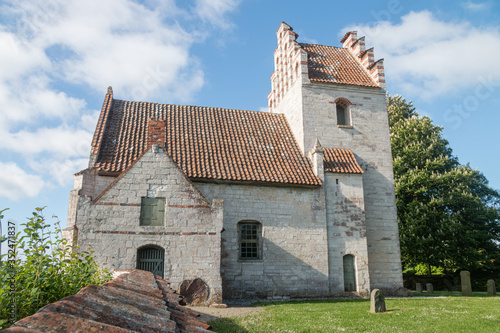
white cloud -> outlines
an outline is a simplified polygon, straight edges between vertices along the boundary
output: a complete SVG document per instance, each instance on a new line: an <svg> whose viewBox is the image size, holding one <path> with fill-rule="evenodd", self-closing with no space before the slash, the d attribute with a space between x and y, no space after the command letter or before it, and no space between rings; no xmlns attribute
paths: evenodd
<svg viewBox="0 0 500 333"><path fill-rule="evenodd" d="M72 159L62 157L60 158L56 158L37 160L33 160L29 161L29 165L33 170L37 170L44 174L49 174L52 178L56 184L47 184L45 185L53 187L56 186L62 186L69 185L73 183L73 175L77 172L86 168L87 168L89 162L88 157L84 158L80 158Z"/></svg>
<svg viewBox="0 0 500 333"><path fill-rule="evenodd" d="M490 9L492 5L491 2L478 2L478 3L470 1L469 1L461 3L461 4L466 10L478 12L480 11L484 11Z"/></svg>
<svg viewBox="0 0 500 333"><path fill-rule="evenodd" d="M64 126L60 126L55 128L42 127L34 131L21 130L14 133L4 133L3 140L0 141L0 149L11 151L28 157L38 154L43 153L44 155L49 154L67 158L81 156L86 156L90 151L90 146L92 137L92 133L81 129L69 128Z"/></svg>
<svg viewBox="0 0 500 333"><path fill-rule="evenodd" d="M192 7L181 2L184 8L178 7L175 0L148 0L141 2L130 0L48 0L44 1L30 0L23 1L7 0L1 5L0 38L0 62L2 66L0 73L0 152L7 152L18 163L6 162L0 167L15 175L10 181L18 183L15 197L36 195L43 186L61 185L72 181L71 174L87 166L91 138L100 112L88 108L83 95L74 91L105 93L107 86L112 85L116 95L123 99L150 100L159 97L170 102L188 102L205 83L201 64L191 53L192 44L202 41L217 29L231 27L227 14L238 6L238 0L197 1ZM22 170L20 160L39 174L34 175ZM4 186L10 178L1 179L0 187L6 189L12 186ZM26 187L31 181L34 185L31 191Z"/></svg>
<svg viewBox="0 0 500 333"><path fill-rule="evenodd" d="M0 161L0 196L14 200L24 197L33 197L37 196L44 186L44 182L40 176L27 173L14 163L10 162L4 163Z"/></svg>
<svg viewBox="0 0 500 333"><path fill-rule="evenodd" d="M200 16L202 20L207 21L216 26L227 28L231 27L232 25L227 19L225 15L229 12L235 10L239 4L241 0L197 0L195 9L196 13Z"/></svg>
<svg viewBox="0 0 500 333"><path fill-rule="evenodd" d="M468 22L453 23L440 21L427 11L421 12L412 12L402 17L401 23L395 24L385 21L380 21L372 25L363 25L347 27L344 31L358 30L358 36L366 35L367 44L375 46L375 57L380 58L385 58L386 75L388 82L396 84L406 92L418 94L425 98L431 98L465 88L473 87L492 76L493 81L500 82L500 68L494 55L500 53L500 32L498 27L492 27L488 29L480 29L473 26Z"/></svg>

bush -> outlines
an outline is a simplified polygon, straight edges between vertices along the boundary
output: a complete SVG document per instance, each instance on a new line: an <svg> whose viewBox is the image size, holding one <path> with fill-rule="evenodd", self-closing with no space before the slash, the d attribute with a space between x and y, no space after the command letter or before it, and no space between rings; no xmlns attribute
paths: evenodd
<svg viewBox="0 0 500 333"><path fill-rule="evenodd" d="M101 284L111 280L111 273L105 270L101 272L93 257L93 253L85 251L73 251L72 247L67 244L67 240L62 238L59 220L55 224L55 234L49 230L50 225L45 223L45 219L43 215L43 208L37 208L27 223L20 225L24 227L23 233L19 232L15 235L15 248L16 254L14 260L8 258L8 254L3 254L0 258L0 329L9 327L9 306L13 297L16 307L16 320L20 319L33 314L39 309L64 297L75 294L82 288L91 284ZM15 280L15 286L10 285Z"/></svg>

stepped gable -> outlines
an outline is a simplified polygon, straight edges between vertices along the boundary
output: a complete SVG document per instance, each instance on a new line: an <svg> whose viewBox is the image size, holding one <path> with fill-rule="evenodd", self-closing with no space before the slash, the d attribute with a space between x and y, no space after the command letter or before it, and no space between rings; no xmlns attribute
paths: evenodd
<svg viewBox="0 0 500 333"><path fill-rule="evenodd" d="M84 288L74 295L64 298L57 302L45 306L36 313L17 322L13 326L1 332L28 332L32 333L45 332L95 332L99 331L108 332L212 332L209 325L196 317L200 316L188 308L178 305L181 298L169 287L169 283L150 272L139 270L129 270L112 281L100 286L91 285Z"/></svg>
<svg viewBox="0 0 500 333"><path fill-rule="evenodd" d="M358 38L355 31L348 32L341 40L342 47L338 47L304 43L297 42L299 36L290 25L282 22L276 33L278 45L274 53L274 71L271 77L271 91L268 96L268 108L272 113L296 82L303 84L314 82L342 84L385 89L385 77L383 59L374 61L374 48L365 49L365 37Z"/></svg>
<svg viewBox="0 0 500 333"><path fill-rule="evenodd" d="M127 169L148 147L148 125L153 118L158 132L158 121L164 122L166 133L165 149L189 179L274 183L294 185L321 185L321 181L313 173L310 161L303 156L284 115L261 112L221 108L125 101L114 99L110 102L108 92L93 143L94 165L100 173L115 176Z"/></svg>
<svg viewBox="0 0 500 333"><path fill-rule="evenodd" d="M345 173L363 174L363 170L362 169L356 160L354 155L352 151L348 149L332 148L324 148L324 172Z"/></svg>

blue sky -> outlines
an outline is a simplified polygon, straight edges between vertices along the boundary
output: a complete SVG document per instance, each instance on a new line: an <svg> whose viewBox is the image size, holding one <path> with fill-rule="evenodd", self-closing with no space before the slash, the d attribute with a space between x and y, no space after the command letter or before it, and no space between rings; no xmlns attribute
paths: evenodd
<svg viewBox="0 0 500 333"><path fill-rule="evenodd" d="M273 66L273 53L276 46L276 30L282 21L288 22L299 35L298 41L338 46L345 31L358 30L358 36L366 35L366 47L375 47L375 58L384 58L388 93L399 94L412 101L421 115L427 115L444 128L444 134L459 159L484 173L494 188L500 189L499 153L500 120L500 5L495 1L357 1L353 4L346 1L194 0L190 1L74 0L0 1L0 208L10 208L4 217L23 224L35 206L46 206L46 216L57 215L65 226L69 191L72 187L73 174L87 166L90 144L107 86L113 86L115 98L165 103L200 105L265 111Z"/></svg>

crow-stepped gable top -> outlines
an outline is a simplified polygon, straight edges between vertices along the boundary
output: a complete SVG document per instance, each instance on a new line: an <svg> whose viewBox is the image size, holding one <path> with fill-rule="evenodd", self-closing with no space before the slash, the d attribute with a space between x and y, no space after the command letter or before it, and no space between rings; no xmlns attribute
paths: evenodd
<svg viewBox="0 0 500 333"><path fill-rule="evenodd" d="M294 32L292 27L283 21L277 32L278 45L274 53L275 69L271 77L272 89L268 97L269 108L272 112L275 106L279 103L294 83L298 80L304 84L311 82L359 86L380 89L385 89L385 79L383 59L374 61L374 48L365 49L365 37L357 38L357 32L349 32L341 39L342 47L337 47L297 42L298 34Z"/></svg>

